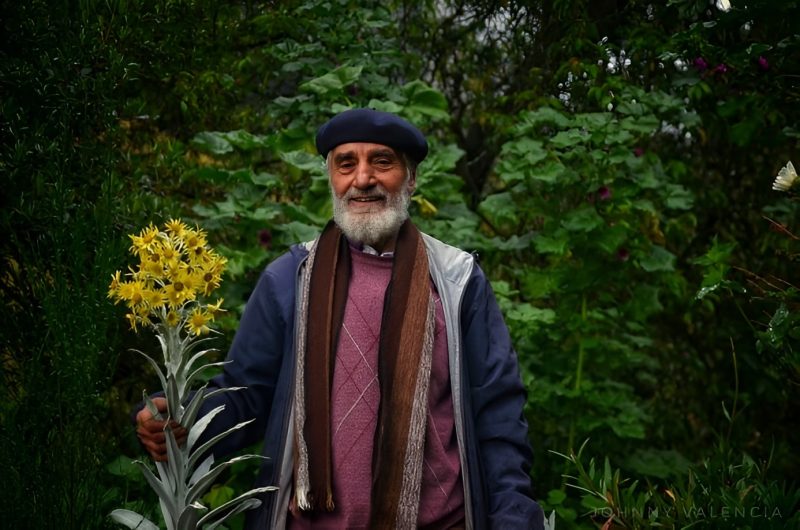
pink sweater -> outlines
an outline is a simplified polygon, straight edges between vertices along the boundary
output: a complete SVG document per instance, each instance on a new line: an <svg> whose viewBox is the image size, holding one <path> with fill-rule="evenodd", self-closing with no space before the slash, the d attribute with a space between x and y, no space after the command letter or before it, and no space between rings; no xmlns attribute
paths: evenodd
<svg viewBox="0 0 800 530"><path fill-rule="evenodd" d="M378 379L378 347L385 291L391 277L392 258L374 256L352 249L352 272L343 324L339 337L333 383L331 413L333 482L335 511L296 518L290 513L287 522L290 529L368 529L372 478L371 467L380 391ZM464 512L463 490L451 395L445 322L441 302L431 283L436 302L436 324L431 376L425 452L418 519L419 528L449 528L456 525L463 526Z"/></svg>

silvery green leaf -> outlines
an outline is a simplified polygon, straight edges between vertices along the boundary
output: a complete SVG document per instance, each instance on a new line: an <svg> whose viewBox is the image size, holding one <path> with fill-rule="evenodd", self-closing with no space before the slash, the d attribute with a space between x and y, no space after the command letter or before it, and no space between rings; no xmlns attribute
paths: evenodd
<svg viewBox="0 0 800 530"><path fill-rule="evenodd" d="M191 384L196 377L205 370L212 367L221 367L233 361L224 361L222 362L210 363L202 366L198 368L187 378L186 382L187 386Z"/></svg>
<svg viewBox="0 0 800 530"><path fill-rule="evenodd" d="M261 505L261 501L258 499L249 498L251 499L246 499L234 507L228 512L221 516L218 520L208 523L206 523L205 530L212 530L222 524L226 520L244 511L255 508Z"/></svg>
<svg viewBox="0 0 800 530"><path fill-rule="evenodd" d="M159 502L161 510L167 530L175 530L175 520L178 516L177 511L177 507L170 507L163 499L159 499Z"/></svg>
<svg viewBox="0 0 800 530"><path fill-rule="evenodd" d="M247 421L239 423L226 431L215 436L206 442L192 453L189 459L189 468L193 468L196 462L200 457L203 454L221 439L251 423L256 420L252 419Z"/></svg>
<svg viewBox="0 0 800 530"><path fill-rule="evenodd" d="M219 350L213 348L200 351L189 358L188 355L184 357L184 362L181 363L178 370L179 372L191 370L191 369L195 362L196 362L208 353L217 351Z"/></svg>
<svg viewBox="0 0 800 530"><path fill-rule="evenodd" d="M184 427L191 428L194 424L198 413L202 404L208 399L214 396L225 392L241 390L247 387L229 387L217 389L210 392L203 392L208 385L205 385L192 396L191 402L185 407L181 423Z"/></svg>
<svg viewBox="0 0 800 530"><path fill-rule="evenodd" d="M544 519L544 530L555 530L555 516L556 514L554 509L550 514L549 518Z"/></svg>
<svg viewBox="0 0 800 530"><path fill-rule="evenodd" d="M171 492L177 491L177 486L171 473L167 462L155 462L159 477L167 490Z"/></svg>
<svg viewBox="0 0 800 530"><path fill-rule="evenodd" d="M168 407L169 417L179 422L181 415L181 398L175 377L172 374L168 374L167 385L165 388Z"/></svg>
<svg viewBox="0 0 800 530"><path fill-rule="evenodd" d="M180 424L190 430L193 426L198 412L203 402L203 395L208 384L205 384L197 390L190 396L189 400L184 407Z"/></svg>
<svg viewBox="0 0 800 530"><path fill-rule="evenodd" d="M158 333L157 332L156 336L161 346L164 362L165 365L169 365L170 358L169 357L169 349L167 344L162 334Z"/></svg>
<svg viewBox="0 0 800 530"><path fill-rule="evenodd" d="M251 498L262 493L276 490L279 488L272 486L255 488L235 498L211 511L198 521L198 527L210 522L210 526L206 527L206 530L211 530L220 524L229 517L244 510L256 507L260 504L260 500Z"/></svg>
<svg viewBox="0 0 800 530"><path fill-rule="evenodd" d="M109 515L111 519L118 523L125 525L130 529L143 530L159 530L155 524L143 516L130 510L122 509L115 509Z"/></svg>
<svg viewBox="0 0 800 530"><path fill-rule="evenodd" d="M177 530L194 530L198 528L197 524L200 518L200 512L207 510L207 507L199 503L191 503L185 507L179 518L177 526Z"/></svg>
<svg viewBox="0 0 800 530"><path fill-rule="evenodd" d="M157 478L153 474L149 467L141 461L134 461L140 467L145 478L151 488L155 491L159 498L164 504L167 511L165 514L166 519L166 513L175 513L176 509L175 500L172 491L168 491L164 484Z"/></svg>
<svg viewBox="0 0 800 530"><path fill-rule="evenodd" d="M188 486L191 488L196 484L199 479L209 472L214 462L214 454L210 454L194 471L188 482Z"/></svg>
<svg viewBox="0 0 800 530"><path fill-rule="evenodd" d="M187 444L187 454L190 454L195 443L210 423L212 419L224 409L226 405L220 405L207 413L196 422L191 428L188 435ZM194 466L190 463L190 469Z"/></svg>
<svg viewBox="0 0 800 530"><path fill-rule="evenodd" d="M171 476L174 480L177 487L175 491L177 497L182 499L185 487L184 481L185 477L184 468L184 455L178 445L171 427L167 425L164 430L167 448L167 462L170 468Z"/></svg>
<svg viewBox="0 0 800 530"><path fill-rule="evenodd" d="M155 419L159 421L163 421L163 416L153 402L147 393L143 389L143 400L146 406L153 417Z"/></svg>
<svg viewBox="0 0 800 530"><path fill-rule="evenodd" d="M190 355L199 345L209 341L214 340L215 337L211 337L197 338L190 334L182 341L181 345L182 351L184 355Z"/></svg>
<svg viewBox="0 0 800 530"><path fill-rule="evenodd" d="M133 351L143 356L148 360L155 370L158 376L161 383L163 389L166 389L167 384L166 379L159 365L149 356L143 352L139 350L135 349L130 349Z"/></svg>
<svg viewBox="0 0 800 530"><path fill-rule="evenodd" d="M239 462L256 458L261 459L267 458L260 455L245 455L233 458L218 465L199 478L195 484L188 490L186 497L186 502L192 502L199 498L214 482L221 472L236 463ZM196 471L192 478L193 481L198 474Z"/></svg>

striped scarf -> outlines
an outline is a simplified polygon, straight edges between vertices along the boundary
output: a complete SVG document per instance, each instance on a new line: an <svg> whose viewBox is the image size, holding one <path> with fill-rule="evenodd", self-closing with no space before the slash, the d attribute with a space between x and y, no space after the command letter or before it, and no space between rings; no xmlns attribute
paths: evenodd
<svg viewBox="0 0 800 530"><path fill-rule="evenodd" d="M379 379L381 394L373 449L370 528L416 528L424 453L427 406L435 323L435 305L431 295L427 256L421 234L410 221L405 221L398 233L391 279L386 292L381 323L379 350ZM331 220L310 252L301 290L296 350L295 413L294 504L303 511L333 510L335 494L332 489L331 438L331 391L336 350L347 298L350 270L350 247L338 227Z"/></svg>

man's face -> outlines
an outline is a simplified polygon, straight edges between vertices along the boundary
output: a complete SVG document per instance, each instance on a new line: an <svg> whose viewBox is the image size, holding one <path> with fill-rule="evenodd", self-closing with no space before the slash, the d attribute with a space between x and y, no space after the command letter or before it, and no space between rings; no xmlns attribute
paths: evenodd
<svg viewBox="0 0 800 530"><path fill-rule="evenodd" d="M329 162L330 183L333 199L334 220L348 238L370 245L381 251L392 250L383 247L391 243L400 226L407 219L409 198L415 187L415 177L409 174L402 157L393 149L385 145L359 142L339 145L331 151Z"/></svg>

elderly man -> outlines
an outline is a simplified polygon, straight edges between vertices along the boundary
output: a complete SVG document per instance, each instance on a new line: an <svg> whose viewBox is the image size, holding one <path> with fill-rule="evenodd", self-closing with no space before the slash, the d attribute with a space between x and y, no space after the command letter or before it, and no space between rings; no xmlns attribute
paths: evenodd
<svg viewBox="0 0 800 530"><path fill-rule="evenodd" d="M319 129L315 142L328 167L334 216L316 241L296 245L266 268L248 302L222 374L213 380L211 387L248 387L245 391L223 393L208 401L208 409L225 403L226 409L210 426L217 433L251 417L257 420L218 443L213 452L222 455L262 440L265 460L257 484L280 487L248 516L247 528L542 528L542 513L532 497L529 474L531 456L523 410L525 395L510 338L488 282L471 255L421 233L408 218L409 199L416 186L417 165L427 156L428 145L420 130L396 115L368 109L353 109L337 115ZM164 459L163 426L145 409L138 414L138 435L155 459Z"/></svg>

